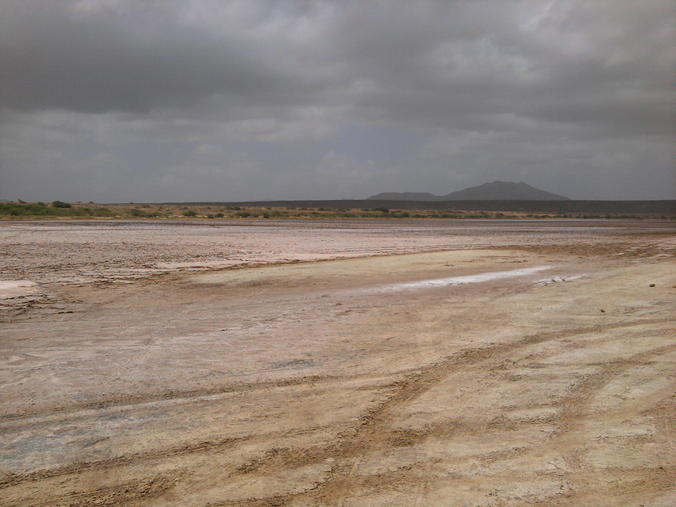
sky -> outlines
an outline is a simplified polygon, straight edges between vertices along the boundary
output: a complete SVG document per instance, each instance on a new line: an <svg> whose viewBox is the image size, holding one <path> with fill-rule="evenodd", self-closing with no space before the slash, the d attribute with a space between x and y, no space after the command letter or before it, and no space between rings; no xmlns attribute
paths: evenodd
<svg viewBox="0 0 676 507"><path fill-rule="evenodd" d="M672 0L491 0L274 0L0 0L0 199L118 202L223 201L362 198L383 191L425 191L441 194L495 180L519 181L576 199L676 199L676 176L673 117L676 7Z"/></svg>

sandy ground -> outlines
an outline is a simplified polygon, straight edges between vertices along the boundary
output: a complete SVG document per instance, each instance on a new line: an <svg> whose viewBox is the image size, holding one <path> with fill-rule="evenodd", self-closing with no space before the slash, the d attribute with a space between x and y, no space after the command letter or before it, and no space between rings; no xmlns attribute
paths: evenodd
<svg viewBox="0 0 676 507"><path fill-rule="evenodd" d="M425 251L519 245L568 245L572 239L577 246L624 242L637 234L668 232L675 226L668 222L604 220L548 220L524 221L435 220L323 221L275 221L244 222L211 221L195 222L89 221L0 222L0 280L30 279L42 283L72 283L137 278L159 273L217 268L275 262L302 261Z"/></svg>
<svg viewBox="0 0 676 507"><path fill-rule="evenodd" d="M1 224L0 441L0 504L5 505L614 505L672 505L676 504L674 435L676 238L671 224L654 222L394 222L386 223L317 223L230 225L7 223ZM330 259L338 256L359 258L291 263L281 261Z"/></svg>

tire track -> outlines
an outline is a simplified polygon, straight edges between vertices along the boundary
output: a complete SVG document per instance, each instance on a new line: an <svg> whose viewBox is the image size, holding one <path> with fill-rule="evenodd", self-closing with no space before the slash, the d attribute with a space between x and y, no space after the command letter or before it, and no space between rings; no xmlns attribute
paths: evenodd
<svg viewBox="0 0 676 507"><path fill-rule="evenodd" d="M317 502L335 504L337 499L344 498L356 482L364 483L362 477L355 481L354 470L360 458L375 449L389 446L397 438L416 441L442 429L434 426L418 434L402 434L388 427L402 408L461 368L473 367L487 361L496 360L518 349L531 345L573 336L640 325L665 323L673 320L661 318L598 325L529 335L517 341L478 348L466 348L440 361L405 375L403 379L394 382L388 386L393 392L384 402L365 413L354 427L340 434L334 445L305 448L292 448L272 449L262 456L236 470L231 477L253 473L262 474L285 468L294 468L332 458L341 461L329 471L327 479L310 490L289 496L282 495L265 499L246 499L247 505L256 502L277 502L281 505L291 497L306 497ZM22 474L12 474L0 482L1 489L28 481L35 482L51 478L94 470L102 470L133 465L174 456L208 452L224 452L241 443L264 436L258 435L196 443L85 463L75 463L59 468ZM236 386L239 392L315 382L354 380L353 376L335 377L307 377L275 382ZM583 389L591 393L607 378L607 374L585 384ZM576 413L571 406L568 417L574 418ZM226 502L222 505L244 505L240 502ZM90 500L94 503L97 493L91 492ZM110 496L110 491L106 490L99 495Z"/></svg>
<svg viewBox="0 0 676 507"><path fill-rule="evenodd" d="M459 351L441 361L420 369L394 385L395 392L380 405L369 411L360 419L359 424L351 433L342 435L338 442L331 447L314 449L310 452L299 449L278 449L261 458L258 462L241 471L245 473L255 472L264 473L289 467L295 467L331 458L344 460L329 471L328 478L311 490L287 497L308 496L320 504L341 505L342 500L350 489L353 472L360 457L377 448L386 447L393 432L387 428L400 409L442 381L452 373L457 373L458 368L476 365L486 361L493 360L520 348L535 344L573 336L647 324L658 324L674 321L670 318L660 318L591 326L529 335L517 341L480 348L470 348ZM221 505L246 505L240 501L231 503L225 502ZM247 501L262 502L266 500L252 498ZM593 383L588 386L590 390Z"/></svg>
<svg viewBox="0 0 676 507"><path fill-rule="evenodd" d="M195 389L182 391L174 390L154 394L126 395L111 397L105 400L75 404L47 409L0 415L0 430L8 429L7 422L22 421L22 425L41 424L40 420L32 422L31 419L54 417L70 418L79 416L73 414L86 411L98 411L117 408L124 409L128 408L132 409L145 404L179 402L189 403L213 396L251 392L270 389L305 385L330 384L336 382L373 378L380 379L387 377L395 377L405 372L400 371L380 376L375 376L371 373L359 375L322 375L295 377L283 379L250 383L241 383L202 389ZM93 414L81 414L85 417ZM43 421L48 423L53 421Z"/></svg>

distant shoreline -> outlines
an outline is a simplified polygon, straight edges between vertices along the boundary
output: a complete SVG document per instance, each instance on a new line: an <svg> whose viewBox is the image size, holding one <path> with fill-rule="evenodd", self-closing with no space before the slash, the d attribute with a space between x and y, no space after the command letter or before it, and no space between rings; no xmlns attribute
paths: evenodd
<svg viewBox="0 0 676 507"><path fill-rule="evenodd" d="M251 219L302 220L330 219L335 220L366 219L547 219L676 219L676 200L646 201L533 201L504 200L440 201L360 200L313 200L306 201L191 202L173 203L92 203L55 201L51 203L6 202L0 204L0 220L44 220L64 218L80 219L198 219L247 220Z"/></svg>
<svg viewBox="0 0 676 507"><path fill-rule="evenodd" d="M478 200L444 201L364 200L289 200L267 201L211 202L167 202L154 204L191 206L235 206L327 208L336 209L349 208L380 208L414 210L498 211L558 213L623 213L676 215L676 200L563 200L559 201L543 200Z"/></svg>

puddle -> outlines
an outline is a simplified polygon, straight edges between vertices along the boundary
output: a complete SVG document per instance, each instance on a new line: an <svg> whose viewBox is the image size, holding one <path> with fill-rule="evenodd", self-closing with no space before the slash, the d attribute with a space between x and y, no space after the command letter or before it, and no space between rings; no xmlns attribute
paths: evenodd
<svg viewBox="0 0 676 507"><path fill-rule="evenodd" d="M552 268L552 266L547 265L504 271L491 272L472 275L460 276L400 283L384 285L363 290L362 292L371 293L378 293L393 292L426 288L441 287L486 282L500 279L511 278L529 275Z"/></svg>

